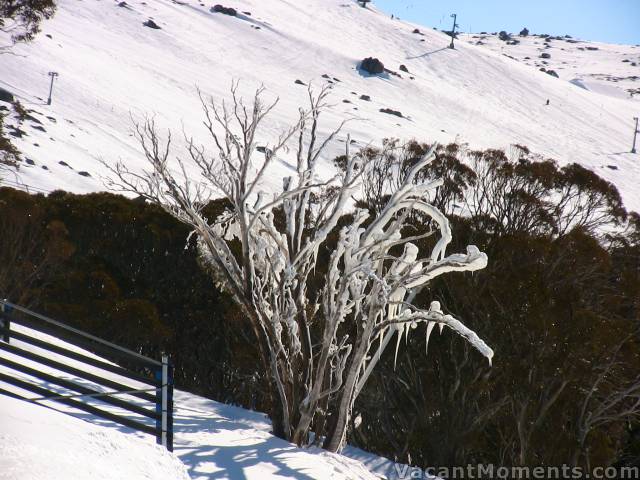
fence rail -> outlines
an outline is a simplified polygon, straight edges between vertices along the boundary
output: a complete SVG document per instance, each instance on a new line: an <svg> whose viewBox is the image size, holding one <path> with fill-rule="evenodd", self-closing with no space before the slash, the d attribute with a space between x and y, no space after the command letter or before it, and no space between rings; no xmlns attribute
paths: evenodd
<svg viewBox="0 0 640 480"><path fill-rule="evenodd" d="M158 443L173 451L173 368L165 354L160 362L74 328L35 312L4 300L0 300L0 350L20 359L19 361L1 355L0 363L5 369L0 375L0 381L39 396L27 397L0 386L0 393L31 402L55 401L156 437ZM125 365L134 365L147 374L101 360L11 328L12 324L17 324L61 339L68 343L121 362ZM87 402L91 399L110 405L154 421L153 425L105 410ZM82 366L74 366L11 343L12 340L53 353L61 357L75 361ZM116 374L121 377L145 384L143 388L103 377L95 368ZM41 366L72 375L73 380L42 371ZM83 384L82 380L104 387L108 391L100 391ZM127 401L122 395L132 396L147 403ZM25 375L40 381L30 381ZM51 385L59 388L55 390L47 388ZM86 366L96 367L92 370L83 368ZM30 364L26 364L21 360L27 360ZM23 374L16 376L15 372Z"/></svg>

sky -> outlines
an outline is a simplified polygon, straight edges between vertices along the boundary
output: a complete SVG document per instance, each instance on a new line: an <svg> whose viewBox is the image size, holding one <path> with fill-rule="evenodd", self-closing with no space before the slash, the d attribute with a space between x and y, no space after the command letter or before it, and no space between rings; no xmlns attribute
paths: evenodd
<svg viewBox="0 0 640 480"><path fill-rule="evenodd" d="M525 26L532 33L556 35L569 35L586 40L628 44L640 44L640 0L373 0L374 4L383 11L398 16L402 19L440 29L450 30L452 23L451 13L456 13L459 30L466 32L496 32L502 30L518 33Z"/></svg>

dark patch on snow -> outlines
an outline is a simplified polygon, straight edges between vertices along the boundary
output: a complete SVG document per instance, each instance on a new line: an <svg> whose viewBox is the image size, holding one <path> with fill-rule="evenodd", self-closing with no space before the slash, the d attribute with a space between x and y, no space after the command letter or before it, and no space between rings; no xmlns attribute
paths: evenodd
<svg viewBox="0 0 640 480"><path fill-rule="evenodd" d="M224 7L223 5L217 4L216 5L212 7L210 11L213 13L220 13L231 16L237 16L237 12L234 8L228 7Z"/></svg>
<svg viewBox="0 0 640 480"><path fill-rule="evenodd" d="M359 68L364 71L370 74L374 75L383 73L385 70L384 64L378 59L373 57L367 57L361 61Z"/></svg>
<svg viewBox="0 0 640 480"><path fill-rule="evenodd" d="M161 29L161 27L155 23L152 19L150 19L143 23L143 25L149 28L156 29Z"/></svg>
<svg viewBox="0 0 640 480"><path fill-rule="evenodd" d="M5 89L1 87L0 88L0 101L10 102L14 102L14 97L12 93Z"/></svg>
<svg viewBox="0 0 640 480"><path fill-rule="evenodd" d="M398 116L396 117L404 118L402 113L399 111L388 108L383 108L379 110L380 112L385 113L391 115Z"/></svg>

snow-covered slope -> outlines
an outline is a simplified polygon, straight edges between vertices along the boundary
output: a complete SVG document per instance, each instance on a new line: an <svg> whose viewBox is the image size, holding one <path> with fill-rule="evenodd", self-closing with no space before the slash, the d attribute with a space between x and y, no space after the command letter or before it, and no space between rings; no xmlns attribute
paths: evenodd
<svg viewBox="0 0 640 480"><path fill-rule="evenodd" d="M155 438L52 401L40 401L46 408L0 395L0 480L180 480L184 479L275 480L293 479L314 480L375 480L383 477L373 472L384 472L386 478L394 478L395 468L392 462L354 448L347 449L349 457L330 453L317 448L301 449L270 434L271 424L264 414L226 405L181 391L175 391L174 455L155 445ZM12 344L63 363L77 367L109 379L135 386L135 382L105 371L85 365L13 339ZM101 386L0 350L0 356L100 391L108 390ZM90 353L53 337L13 324L12 329L94 357ZM90 404L139 421L146 421L143 417L106 404L97 399L84 399ZM0 380L0 387L27 398L37 396ZM0 365L0 372L34 382L29 376ZM35 380L46 388L64 394L70 393L53 384ZM135 402L135 397L123 394L122 399Z"/></svg>
<svg viewBox="0 0 640 480"><path fill-rule="evenodd" d="M640 108L640 46L601 43L567 37L532 35L522 36L511 33L511 40L501 40L497 34L481 34L460 34L460 39L474 45L479 45L537 69L551 70L557 74L559 78L591 91L618 98L635 100L636 114ZM542 54L548 54L549 58L541 58Z"/></svg>
<svg viewBox="0 0 640 480"><path fill-rule="evenodd" d="M577 161L617 184L628 207L640 210L640 161L629 153L632 131L632 117L638 114L638 102L586 90L562 78L558 79L481 46L460 42L455 50L446 48L450 40L443 33L393 19L371 7L364 10L353 0L236 0L228 4L243 12L236 17L210 12L211 4L192 0L127 1L121 8L116 0L60 0L57 16L44 24L43 33L32 44L15 47L14 54L0 57L0 86L11 90L42 124L27 119L21 128L26 134L16 142L33 164L21 168L22 182L48 190L62 188L80 192L104 189L100 177L106 172L99 159L111 163L121 159L138 168L143 164L140 149L131 135L131 118L155 113L157 124L172 128L178 144L181 128L195 135L204 134L196 87L218 98L227 97L231 79L242 80L241 89L246 95L263 83L271 96L282 99L260 143L291 120L306 100L307 88L294 82L298 79L319 86L331 80L334 104L324 119L325 132L346 116L360 119L347 127L359 145L391 136L441 142L468 142L472 148L505 147L516 142L563 163ZM367 56L379 57L387 68L401 74L371 77L357 70L358 61ZM59 72L51 106L45 105L49 86L48 71ZM276 184L288 168L284 164L269 177ZM383 107L401 111L404 119L380 112ZM142 24L151 17L162 29L150 29ZM372 101L361 100L360 95L369 95ZM410 73L399 72L402 63ZM604 74L608 64L601 60Z"/></svg>
<svg viewBox="0 0 640 480"><path fill-rule="evenodd" d="M109 480L123 479L132 480L149 480L153 479L182 480L189 479L186 466L176 457L161 447L111 428L104 428L56 411L5 396L0 395L0 480L67 480L76 479Z"/></svg>

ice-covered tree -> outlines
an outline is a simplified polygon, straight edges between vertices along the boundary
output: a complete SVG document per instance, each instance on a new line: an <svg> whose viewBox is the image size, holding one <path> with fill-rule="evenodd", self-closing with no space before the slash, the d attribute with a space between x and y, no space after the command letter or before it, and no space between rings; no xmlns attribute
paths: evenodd
<svg viewBox="0 0 640 480"><path fill-rule="evenodd" d="M415 183L416 174L433 159L433 149L423 156L404 175L378 214L353 207L352 199L361 192L361 181L372 161L371 157L351 152L348 136L344 154L344 169L331 178L324 178L318 168L327 146L337 138L345 123L325 138L318 138L318 120L327 100L327 89L316 95L309 91L309 108L300 110L296 123L258 153L255 142L264 120L278 102L264 104L262 88L257 91L250 106L244 103L233 86L230 103L201 99L214 153L187 137L187 161L172 154L170 134L162 139L152 119L135 128L150 169L140 174L119 163L113 169L112 187L142 195L193 228L202 261L220 289L229 293L243 310L255 333L264 367L270 374L275 402L272 417L275 433L302 446L314 440L332 452L342 448L354 402L382 355L395 336L395 352L418 325L423 324L427 341L433 329L448 327L466 339L491 362L493 351L472 331L433 301L427 310L412 305L417 293L434 278L445 273L479 270L487 264L487 256L472 245L464 253L446 254L452 236L447 218L428 201L442 182L437 180L422 184ZM263 191L261 186L269 169L291 144L295 153L295 174L285 178L277 191ZM229 208L217 218L207 218L203 210L212 196L224 196ZM409 218L424 217L425 231L405 235ZM413 243L429 237L430 251L422 251ZM200 178L193 177L186 164L196 167Z"/></svg>

